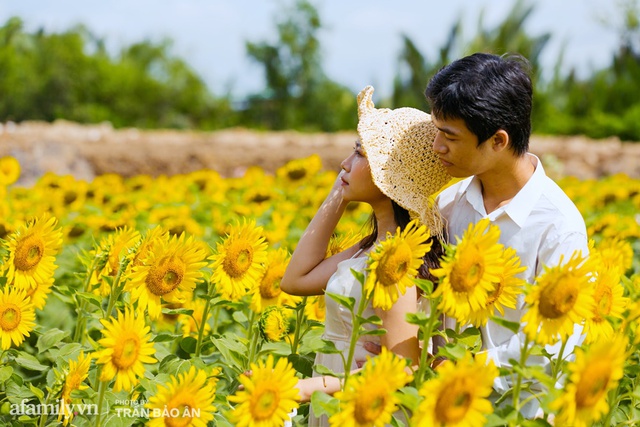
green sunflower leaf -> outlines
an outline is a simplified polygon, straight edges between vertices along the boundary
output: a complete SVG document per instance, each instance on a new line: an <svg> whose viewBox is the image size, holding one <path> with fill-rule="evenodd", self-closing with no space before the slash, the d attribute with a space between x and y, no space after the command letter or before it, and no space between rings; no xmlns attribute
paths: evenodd
<svg viewBox="0 0 640 427"><path fill-rule="evenodd" d="M13 372L13 368L10 366L5 365L5 366L0 367L0 383L3 383L10 378Z"/></svg>
<svg viewBox="0 0 640 427"><path fill-rule="evenodd" d="M17 356L14 360L18 365L26 369L34 371L44 371L49 369L49 367L40 363L37 358L25 352L20 351Z"/></svg>
<svg viewBox="0 0 640 427"><path fill-rule="evenodd" d="M298 372L302 374L306 377L311 377L313 373L314 358L305 355L293 354L289 354L288 359L291 363L294 369Z"/></svg>
<svg viewBox="0 0 640 427"><path fill-rule="evenodd" d="M311 405L315 415L317 416L324 415L331 416L339 411L339 400L328 394L319 391L315 391L311 397Z"/></svg>
<svg viewBox="0 0 640 427"><path fill-rule="evenodd" d="M425 326L429 323L429 318L425 313L421 312L418 312L414 313L407 313L406 315L406 319L408 323L417 325L421 326Z"/></svg>
<svg viewBox="0 0 640 427"><path fill-rule="evenodd" d="M102 298L92 293L86 292L77 292L75 295L80 299L84 300L91 304L96 306L101 309L102 299Z"/></svg>
<svg viewBox="0 0 640 427"><path fill-rule="evenodd" d="M188 315L188 316L192 314L194 310L192 309L181 308L173 309L163 308L162 311L163 314L172 315L180 315L178 314Z"/></svg>
<svg viewBox="0 0 640 427"><path fill-rule="evenodd" d="M54 328L49 330L42 335L38 337L38 340L36 346L41 354L42 353L55 345L59 343L68 336L68 332Z"/></svg>
<svg viewBox="0 0 640 427"><path fill-rule="evenodd" d="M519 322L515 322L509 321L505 319L493 316L492 315L491 320L491 321L508 329L515 334L519 332L521 325Z"/></svg>
<svg viewBox="0 0 640 427"><path fill-rule="evenodd" d="M330 292L326 292L325 295L329 297L335 301L339 304L347 308L352 312L355 306L355 298L332 293Z"/></svg>
<svg viewBox="0 0 640 427"><path fill-rule="evenodd" d="M362 328L360 331L359 335L362 336L366 335L379 336L387 334L387 330L382 328L373 329L369 330Z"/></svg>

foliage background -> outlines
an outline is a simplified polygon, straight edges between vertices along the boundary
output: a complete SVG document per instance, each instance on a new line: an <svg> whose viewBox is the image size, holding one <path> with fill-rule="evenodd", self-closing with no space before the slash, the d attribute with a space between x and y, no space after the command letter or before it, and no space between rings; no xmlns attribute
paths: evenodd
<svg viewBox="0 0 640 427"><path fill-rule="evenodd" d="M339 82L331 80L324 72L318 32L326 28L313 1L297 0L284 6L275 23L278 41L250 40L246 42L246 54L264 71L266 86L238 102L223 94L214 94L184 59L172 54L172 40L157 42L143 41L124 47L116 56L106 52L106 41L95 36L89 28L81 26L58 33L26 32L19 17L10 18L0 29L0 104L0 121L51 120L62 118L83 123L111 122L115 127L166 128L210 130L239 126L268 130L290 129L330 132L355 128L355 94ZM552 34L527 34L523 28L535 8L531 1L517 0L505 20L493 26L486 25L481 16L468 39L463 38L462 21L455 23L437 57L427 57L406 34L402 36L402 47L396 59L398 72L394 79L392 96L379 104L391 108L407 105L428 110L422 94L428 80L440 67L458 57L476 51L487 51L497 53L520 52L530 60L536 87L534 130L542 134L582 134L595 138L613 136L632 141L640 140L640 107L636 95L640 88L640 14L637 0L626 0L616 5L621 16L620 45L607 67L596 70L586 77L577 77L575 71L561 72L563 59L561 54L552 73L542 71L539 59Z"/></svg>

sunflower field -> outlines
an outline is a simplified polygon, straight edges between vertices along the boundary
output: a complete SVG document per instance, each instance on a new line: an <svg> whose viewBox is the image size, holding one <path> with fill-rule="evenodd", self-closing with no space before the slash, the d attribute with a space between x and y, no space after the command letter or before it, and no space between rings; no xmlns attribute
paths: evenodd
<svg viewBox="0 0 640 427"><path fill-rule="evenodd" d="M499 230L481 220L446 248L440 269L432 270L439 283L395 277L401 265L397 249L408 245L413 258L430 249L422 243L428 232L417 225L392 237L369 259L369 275L355 275L364 287L365 303L383 307L397 297L398 283L421 288L426 308L407 317L419 327L422 341L436 336L444 342L435 355L423 350L417 369L383 348L378 356L370 356L360 371L340 375L314 364L315 354L337 352L334 343L323 339L325 298L332 298L350 310L355 324L352 347L360 336L384 334L378 319L362 317L363 305L338 295L296 297L283 293L278 286L294 247L336 178L336 172L323 170L319 156L291 161L272 174L250 167L242 177L225 178L209 170L174 176L99 176L90 182L47 173L28 189L15 185L21 166L11 157L0 158L0 426L259 426L306 425L310 408L336 426L483 426L520 425L543 426L639 425L640 421L640 302L640 181L619 174L598 180L560 179L559 183L584 215L590 239L590 254L573 253L561 266L546 268L533 285L516 278L523 269L513 249L498 244ZM508 366L496 367L481 350L479 327L491 320L525 337L521 355ZM356 243L365 233L370 211L366 205L350 204L326 252L329 256ZM342 390L332 396L315 392L310 403L298 401L297 381L315 374L339 377ZM520 322L510 322L500 316L520 299L529 307ZM538 418L525 420L520 411L533 402L539 406ZM509 390L496 397L491 387L497 378L508 380ZM441 328L442 314L468 327ZM569 340L576 326L583 329L583 338L577 345Z"/></svg>

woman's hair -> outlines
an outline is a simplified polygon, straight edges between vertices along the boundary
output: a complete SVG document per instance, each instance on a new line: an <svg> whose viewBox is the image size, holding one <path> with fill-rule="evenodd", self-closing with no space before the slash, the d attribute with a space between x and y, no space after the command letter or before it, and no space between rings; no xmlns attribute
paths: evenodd
<svg viewBox="0 0 640 427"><path fill-rule="evenodd" d="M443 246L441 241L435 236L431 236L427 242L431 242L431 250L427 252L423 258L423 263L418 270L418 277L422 279L427 279L437 284L437 279L430 273L430 269L440 268L440 260L443 254ZM409 212L391 199L395 221L402 231L408 225L411 220ZM378 236L377 220L373 212L368 221L369 226L372 230L370 234L361 240L360 245L360 249L366 249L371 247L375 242Z"/></svg>

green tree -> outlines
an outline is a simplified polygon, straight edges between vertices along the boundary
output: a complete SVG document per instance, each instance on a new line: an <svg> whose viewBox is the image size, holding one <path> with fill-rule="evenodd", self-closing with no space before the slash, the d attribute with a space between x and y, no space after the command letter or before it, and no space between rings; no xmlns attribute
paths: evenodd
<svg viewBox="0 0 640 427"><path fill-rule="evenodd" d="M392 103L394 107L408 106L426 111L430 110L424 94L425 90L429 80L440 68L452 61L454 52L459 48L461 33L461 23L459 19L452 27L449 33L448 38L444 46L440 48L439 56L436 60L429 62L407 35L402 35L403 45L398 66L399 70L394 80Z"/></svg>
<svg viewBox="0 0 640 427"><path fill-rule="evenodd" d="M534 10L534 6L523 0L518 0L513 4L512 8L506 15L505 19L494 27L485 28L484 19L484 10L480 14L478 20L478 27L473 38L468 41L462 40L462 24L460 19L452 26L445 44L440 48L438 57L430 61L426 60L424 55L420 53L414 43L404 34L403 39L403 48L400 58L399 68L407 72L397 74L394 86L393 103L395 107L407 105L426 110L429 108L423 94L430 78L441 68L456 58L476 52L486 52L500 55L511 53L518 53L523 55L530 63L534 85L540 80L541 71L540 56L551 36L548 32L538 36L530 36L524 31L524 26ZM533 119L534 123L539 115L534 106Z"/></svg>
<svg viewBox="0 0 640 427"><path fill-rule="evenodd" d="M32 34L24 32L20 18L11 18L0 30L0 104L0 121L40 120L51 121L61 118L86 123L109 121L116 127L133 126L148 128L213 128L228 125L230 121L230 107L227 99L215 100L201 79L183 60L172 56L170 52L171 42L167 40L157 44L147 41L124 47L118 58L111 58L106 52L103 41L95 37L84 27L80 26L61 33L46 34L42 29Z"/></svg>
<svg viewBox="0 0 640 427"><path fill-rule="evenodd" d="M270 129L293 129L330 131L355 127L355 97L349 90L327 78L321 66L321 54L318 33L322 27L320 17L316 8L308 0L297 0L294 4L278 15L283 17L277 23L278 40L274 44L263 41L246 43L247 53L256 62L264 68L266 87L262 92L249 97L244 115L246 122Z"/></svg>
<svg viewBox="0 0 640 427"><path fill-rule="evenodd" d="M612 60L611 65L582 78L577 78L575 70L571 70L567 76L556 75L552 82L544 89L547 101L546 108L546 120L538 126L547 134L582 134L595 138L602 138L614 135L624 140L640 141L640 101L637 95L640 91L640 8L637 0L626 0L621 2L619 11L623 24L618 30L620 34L620 45Z"/></svg>

